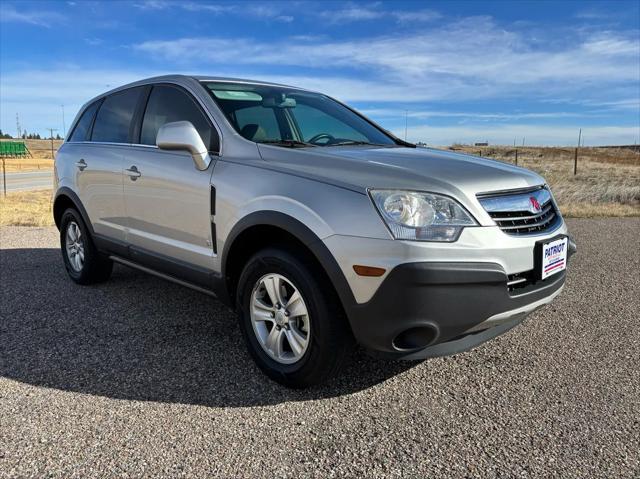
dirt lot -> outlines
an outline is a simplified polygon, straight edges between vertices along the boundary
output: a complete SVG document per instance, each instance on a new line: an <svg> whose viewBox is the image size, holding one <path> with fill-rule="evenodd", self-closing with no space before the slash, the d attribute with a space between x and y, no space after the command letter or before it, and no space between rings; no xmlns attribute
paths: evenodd
<svg viewBox="0 0 640 479"><path fill-rule="evenodd" d="M471 352L416 364L375 361L358 351L340 379L323 388L302 392L286 390L260 375L242 344L234 315L214 299L132 270L117 267L111 281L100 286L78 287L66 279L57 245L57 230L49 228L0 227L0 278L0 477L414 477L631 478L640 476L640 330L638 324L640 305L640 218L568 221L578 245L564 292L553 304L534 314L523 325Z"/></svg>

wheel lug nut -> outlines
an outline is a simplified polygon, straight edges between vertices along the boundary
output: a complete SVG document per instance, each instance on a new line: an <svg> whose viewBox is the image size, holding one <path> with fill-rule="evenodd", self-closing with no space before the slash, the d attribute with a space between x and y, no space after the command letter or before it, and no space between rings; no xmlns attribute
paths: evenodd
<svg viewBox="0 0 640 479"><path fill-rule="evenodd" d="M270 315L271 318L274 318L275 317L275 313L271 312Z"/></svg>
<svg viewBox="0 0 640 479"><path fill-rule="evenodd" d="M290 314L286 309L284 312L284 316L288 317Z"/></svg>

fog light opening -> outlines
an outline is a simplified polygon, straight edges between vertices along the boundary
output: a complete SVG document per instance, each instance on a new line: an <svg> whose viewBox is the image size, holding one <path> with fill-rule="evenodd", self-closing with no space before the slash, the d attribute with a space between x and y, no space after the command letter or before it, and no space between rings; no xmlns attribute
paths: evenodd
<svg viewBox="0 0 640 479"><path fill-rule="evenodd" d="M395 348L401 350L412 350L424 348L434 341L438 334L437 327L430 325L426 325L424 326L419 326L407 329L396 336L392 343Z"/></svg>

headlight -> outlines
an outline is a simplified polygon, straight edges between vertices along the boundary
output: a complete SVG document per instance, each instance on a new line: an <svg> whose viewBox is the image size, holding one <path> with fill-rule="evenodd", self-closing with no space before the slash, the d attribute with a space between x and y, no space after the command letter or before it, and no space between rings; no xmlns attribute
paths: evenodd
<svg viewBox="0 0 640 479"><path fill-rule="evenodd" d="M476 221L454 200L442 195L410 191L388 190L369 190L373 202L395 239L424 241L449 242L455 241L464 227L477 225Z"/></svg>

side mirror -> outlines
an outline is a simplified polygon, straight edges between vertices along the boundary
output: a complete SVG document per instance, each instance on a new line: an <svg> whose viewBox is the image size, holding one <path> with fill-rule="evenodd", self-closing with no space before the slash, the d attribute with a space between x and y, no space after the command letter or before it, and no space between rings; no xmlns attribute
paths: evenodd
<svg viewBox="0 0 640 479"><path fill-rule="evenodd" d="M208 149L202 140L198 132L190 121L179 121L165 124L158 131L156 139L156 144L160 149L167 150L179 150L188 151L191 155L197 169L202 170L207 169L211 161L208 153Z"/></svg>

